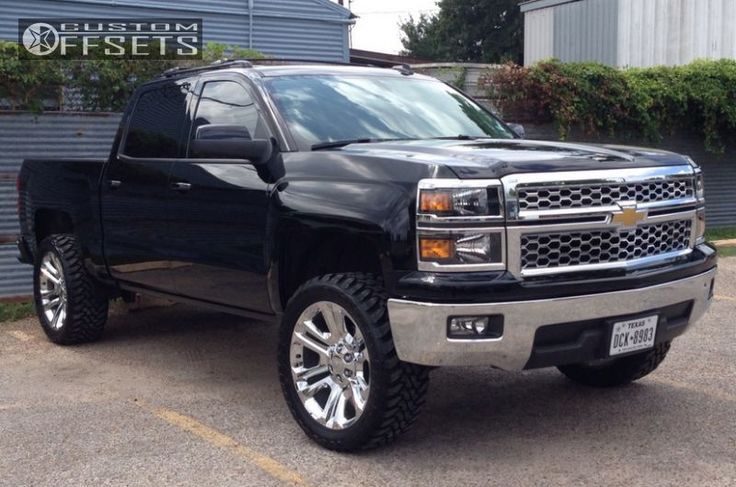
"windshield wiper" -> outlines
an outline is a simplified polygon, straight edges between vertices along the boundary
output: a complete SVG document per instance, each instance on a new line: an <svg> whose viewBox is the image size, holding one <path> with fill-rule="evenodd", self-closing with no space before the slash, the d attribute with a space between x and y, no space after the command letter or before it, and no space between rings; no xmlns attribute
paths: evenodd
<svg viewBox="0 0 736 487"><path fill-rule="evenodd" d="M403 141L420 140L452 140L469 141L481 139L490 139L493 137L483 136L473 136L461 134L456 136L449 136L433 137L425 139L409 138L368 138L350 139L324 142L315 144L311 146L311 151L316 151L328 149L345 147L346 145L357 144Z"/></svg>
<svg viewBox="0 0 736 487"><path fill-rule="evenodd" d="M311 150L315 151L334 148L340 148L352 144L358 144L371 143L386 142L408 140L413 140L415 139L401 138L361 138L359 139L354 139L333 141L318 143L311 146Z"/></svg>

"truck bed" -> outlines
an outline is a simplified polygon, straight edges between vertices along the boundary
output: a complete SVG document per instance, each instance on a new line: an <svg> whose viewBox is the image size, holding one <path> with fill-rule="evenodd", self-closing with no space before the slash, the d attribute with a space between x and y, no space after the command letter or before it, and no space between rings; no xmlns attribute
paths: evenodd
<svg viewBox="0 0 736 487"><path fill-rule="evenodd" d="M106 161L105 159L76 159L61 158L57 159L30 159L24 160L19 176L19 189L20 201L19 212L21 235L33 254L38 244L35 237L36 230L33 226L33 216L37 211L65 215L71 222L75 231L80 237L84 246L94 255L101 255L101 230L99 214L99 183Z"/></svg>

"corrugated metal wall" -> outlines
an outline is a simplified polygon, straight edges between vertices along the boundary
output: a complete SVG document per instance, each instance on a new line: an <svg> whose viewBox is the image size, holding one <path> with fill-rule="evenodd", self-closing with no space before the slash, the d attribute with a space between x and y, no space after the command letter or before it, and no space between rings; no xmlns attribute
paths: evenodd
<svg viewBox="0 0 736 487"><path fill-rule="evenodd" d="M540 0L522 6L525 16L525 63L530 64L544 57L554 56L564 61L597 61L620 67L645 67L661 65L683 65L698 59L736 58L736 0ZM550 35L545 27L550 15L554 17L553 40L553 53L548 55L545 47Z"/></svg>
<svg viewBox="0 0 736 487"><path fill-rule="evenodd" d="M525 26L524 65L531 65L541 60L554 57L554 8L547 8L526 12L524 19Z"/></svg>
<svg viewBox="0 0 736 487"><path fill-rule="evenodd" d="M17 40L17 18L47 16L53 17L126 18L168 17L173 18L202 18L204 40L253 48L266 54L277 57L307 58L334 61L349 61L348 30L351 21L349 12L328 0L253 0L252 23L254 32L250 33L251 17L248 0L33 0L1 0L0 39Z"/></svg>
<svg viewBox="0 0 736 487"><path fill-rule="evenodd" d="M19 231L16 209L16 175L24 158L83 157L105 158L108 154L120 119L120 114L90 114L48 113L40 115L7 112L0 114L0 298L29 295L31 288L31 267L17 262L18 252L13 243Z"/></svg>
<svg viewBox="0 0 736 487"><path fill-rule="evenodd" d="M95 113L79 113L49 112L42 114L35 114L20 112L0 112L0 173L14 173L18 171L23 159L30 158L59 157L107 157L120 120L121 114Z"/></svg>
<svg viewBox="0 0 736 487"><path fill-rule="evenodd" d="M614 0L584 0L584 1L568 3L553 7L554 15L554 56L563 61L596 61L612 65L616 64L617 58L618 1Z"/></svg>
<svg viewBox="0 0 736 487"><path fill-rule="evenodd" d="M705 179L707 224L711 226L736 226L736 161L700 161Z"/></svg>
<svg viewBox="0 0 736 487"><path fill-rule="evenodd" d="M312 20L288 19L273 17L256 18L253 29L253 45L256 50L275 57L314 59L345 62L349 62L349 54L347 30L343 24L327 24L316 22Z"/></svg>
<svg viewBox="0 0 736 487"><path fill-rule="evenodd" d="M618 35L618 66L644 67L659 65L677 65L686 64L698 59L736 58L736 0L618 0L619 6Z"/></svg>
<svg viewBox="0 0 736 487"><path fill-rule="evenodd" d="M18 233L18 223L16 207L17 196L15 178L15 173L0 173L0 243L6 243L14 238Z"/></svg>
<svg viewBox="0 0 736 487"><path fill-rule="evenodd" d="M25 265L21 265L17 260L17 248L13 245L2 244L0 247L0 299L31 296L32 292L32 267Z"/></svg>

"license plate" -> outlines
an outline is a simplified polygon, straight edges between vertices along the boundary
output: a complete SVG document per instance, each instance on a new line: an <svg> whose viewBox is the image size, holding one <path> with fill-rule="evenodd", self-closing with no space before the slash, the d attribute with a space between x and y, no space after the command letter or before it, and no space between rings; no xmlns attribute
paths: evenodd
<svg viewBox="0 0 736 487"><path fill-rule="evenodd" d="M609 355L613 356L648 349L653 347L655 340L658 317L658 315L624 321L614 323L611 340Z"/></svg>

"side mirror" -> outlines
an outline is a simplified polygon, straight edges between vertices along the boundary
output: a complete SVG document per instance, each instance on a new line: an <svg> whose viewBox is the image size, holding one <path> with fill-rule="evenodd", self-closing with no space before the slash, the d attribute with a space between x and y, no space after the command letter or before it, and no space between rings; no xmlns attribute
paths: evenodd
<svg viewBox="0 0 736 487"><path fill-rule="evenodd" d="M246 139L251 140L252 138L247 128L239 125L225 125L209 124L197 127L195 135L195 140L206 140L239 139Z"/></svg>
<svg viewBox="0 0 736 487"><path fill-rule="evenodd" d="M507 123L508 127L519 137L523 139L524 137L525 139L525 129L523 125L515 123Z"/></svg>
<svg viewBox="0 0 736 487"><path fill-rule="evenodd" d="M269 162L277 149L275 140L271 139L259 139L253 140L242 138L228 138L226 139L195 139L190 144L190 157L196 158L219 159L246 160L250 161L254 166L263 165Z"/></svg>

